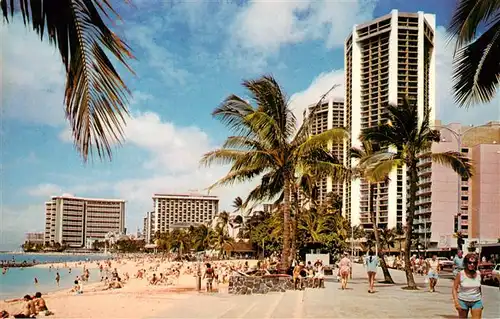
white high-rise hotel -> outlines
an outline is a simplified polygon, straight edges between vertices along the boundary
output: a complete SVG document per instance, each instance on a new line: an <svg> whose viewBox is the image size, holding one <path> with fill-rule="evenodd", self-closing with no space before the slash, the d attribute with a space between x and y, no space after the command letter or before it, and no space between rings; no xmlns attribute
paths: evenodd
<svg viewBox="0 0 500 319"><path fill-rule="evenodd" d="M426 106L431 108L430 122L434 124L435 114L435 53L434 49L435 15L420 13L405 13L394 10L389 14L361 25L355 25L345 44L346 91L345 96L345 127L351 131L351 139L347 144L345 149L346 153L351 147L362 147L358 137L362 129L377 125L385 120L387 112L385 106L389 103L398 103L406 96L417 103L420 116ZM399 224L404 224L406 215L406 173L404 168L399 168L391 174L389 183L379 183L374 198L374 206L379 225L391 228ZM369 224L368 184L359 180L354 180L346 184L345 209L346 217L351 220L352 225ZM346 165L355 165L355 161L347 161Z"/></svg>

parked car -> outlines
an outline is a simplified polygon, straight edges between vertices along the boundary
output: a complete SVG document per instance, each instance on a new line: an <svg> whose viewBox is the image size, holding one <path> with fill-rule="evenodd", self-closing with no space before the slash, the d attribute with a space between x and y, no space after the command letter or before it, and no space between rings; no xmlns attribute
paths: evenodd
<svg viewBox="0 0 500 319"><path fill-rule="evenodd" d="M481 283L493 282L493 270L495 266L493 263L490 263L486 262L484 263L480 263L478 266L478 270L480 271L481 277Z"/></svg>
<svg viewBox="0 0 500 319"><path fill-rule="evenodd" d="M438 257L437 259L439 260L439 264L442 270L443 269L448 268L452 269L454 264L453 261L452 261L446 257Z"/></svg>
<svg viewBox="0 0 500 319"><path fill-rule="evenodd" d="M499 285L499 289L500 287L500 264L496 264L493 270L492 269L492 274L493 280L496 285Z"/></svg>

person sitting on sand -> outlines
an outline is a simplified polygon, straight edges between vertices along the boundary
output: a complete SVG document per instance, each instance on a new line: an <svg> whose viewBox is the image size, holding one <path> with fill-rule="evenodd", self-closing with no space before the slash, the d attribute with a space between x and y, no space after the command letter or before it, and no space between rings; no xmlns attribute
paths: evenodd
<svg viewBox="0 0 500 319"><path fill-rule="evenodd" d="M150 283L151 285L155 285L157 284L159 280L155 273L153 273L153 277L151 278Z"/></svg>
<svg viewBox="0 0 500 319"><path fill-rule="evenodd" d="M70 291L70 292L74 292L78 294L82 294L83 292L83 285L81 285L81 283L77 280L74 281L74 285L73 287Z"/></svg>
<svg viewBox="0 0 500 319"><path fill-rule="evenodd" d="M36 311L34 302L31 297L30 295L25 295L23 299L26 302L23 306L23 311L17 314L12 315L15 318L34 318L36 315Z"/></svg>
<svg viewBox="0 0 500 319"><path fill-rule="evenodd" d="M42 294L40 292L36 292L33 300L35 305L35 309L37 314L41 312L44 312L48 310L45 300L42 298Z"/></svg>
<svg viewBox="0 0 500 319"><path fill-rule="evenodd" d="M10 315L6 310L2 310L1 312L0 310L0 318L9 318L10 316Z"/></svg>

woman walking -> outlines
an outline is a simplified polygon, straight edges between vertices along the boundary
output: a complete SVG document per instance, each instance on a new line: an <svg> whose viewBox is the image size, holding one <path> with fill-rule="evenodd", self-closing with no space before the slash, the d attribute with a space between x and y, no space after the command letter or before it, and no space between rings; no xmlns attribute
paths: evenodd
<svg viewBox="0 0 500 319"><path fill-rule="evenodd" d="M474 254L467 254L464 259L465 259L464 269L459 272L455 278L452 291L453 299L458 312L459 318L467 318L470 309L473 319L477 319L481 318L483 309L481 285L481 277L480 273L477 269L478 263L478 257Z"/></svg>
<svg viewBox="0 0 500 319"><path fill-rule="evenodd" d="M375 256L373 251L371 249L368 254L369 255L365 260L366 271L367 271L369 287L368 292L370 293L374 293L374 283L378 265L379 264L379 260L377 256Z"/></svg>
<svg viewBox="0 0 500 319"><path fill-rule="evenodd" d="M351 262L349 258L347 257L347 253L344 253L344 257L340 260L339 265L339 271L341 278L341 282L342 290L345 290L347 287L348 278L350 273L351 267Z"/></svg>

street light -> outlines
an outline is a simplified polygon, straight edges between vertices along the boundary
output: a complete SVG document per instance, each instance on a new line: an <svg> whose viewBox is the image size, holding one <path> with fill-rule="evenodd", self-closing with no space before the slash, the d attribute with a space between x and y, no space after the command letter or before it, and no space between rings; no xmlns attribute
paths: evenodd
<svg viewBox="0 0 500 319"><path fill-rule="evenodd" d="M446 126L437 125L432 128L448 130L455 138L457 142L458 146L458 151L461 155L462 151L462 146L463 138L465 134L474 129L485 127L491 127L498 124L495 123L491 124L485 124L477 126L472 125L467 129L463 131L458 132ZM457 227L457 232L460 233L462 229L461 224L462 221L461 216L461 186L462 178L459 174L458 178L457 189L457 220L458 218Z"/></svg>

